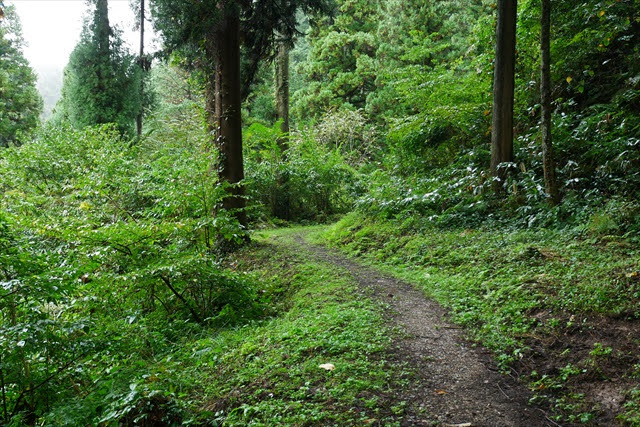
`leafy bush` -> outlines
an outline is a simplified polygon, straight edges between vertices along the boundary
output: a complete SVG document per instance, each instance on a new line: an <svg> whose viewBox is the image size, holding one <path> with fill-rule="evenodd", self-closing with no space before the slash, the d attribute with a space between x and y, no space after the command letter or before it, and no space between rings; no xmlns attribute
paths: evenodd
<svg viewBox="0 0 640 427"><path fill-rule="evenodd" d="M338 149L343 155L348 163L356 167L364 164L372 159L376 153L378 145L378 135L375 127L367 123L367 121L361 110L354 111L352 110L344 109L326 113L318 124L314 126L312 130L315 141L329 149Z"/></svg>
<svg viewBox="0 0 640 427"><path fill-rule="evenodd" d="M322 220L332 215L347 212L352 206L353 200L358 188L355 170L347 164L339 147L318 143L313 131L307 131L290 135L288 139L288 148L284 154L277 140L284 137L280 134L278 123L272 129L257 123L251 126L246 133L247 186L250 199L260 204L255 207L259 215L277 217L279 211L278 206L283 196L287 198L288 213L284 219L303 220Z"/></svg>
<svg viewBox="0 0 640 427"><path fill-rule="evenodd" d="M43 416L57 414L69 425L96 424L110 403L115 403L140 375L141 366L202 326L240 323L265 312L251 278L224 268L217 254L224 241L241 241L245 234L232 213L216 209L227 191L209 171L209 157L202 140L188 137L171 122L157 123L154 137L133 146L112 125L78 130L67 127L47 127L33 142L0 152L0 207L4 212L0 218L0 317L3 388L7 409L4 422L33 424ZM154 402L153 386L128 403L138 411L146 398ZM134 409L120 415L132 416Z"/></svg>

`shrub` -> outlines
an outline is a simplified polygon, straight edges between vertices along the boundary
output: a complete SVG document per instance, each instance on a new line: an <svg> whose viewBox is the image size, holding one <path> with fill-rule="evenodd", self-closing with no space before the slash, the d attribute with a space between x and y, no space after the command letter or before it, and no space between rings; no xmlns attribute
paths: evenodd
<svg viewBox="0 0 640 427"><path fill-rule="evenodd" d="M277 142L282 136L277 123L272 129L260 124L253 124L245 134L248 190L250 199L259 203L254 208L257 215L264 218L268 216L277 217L279 212L278 205L282 200L281 196L286 196L289 212L284 219L303 220L323 220L333 215L347 212L351 208L355 195L359 190L355 171L345 160L340 148L318 143L313 131L307 131L290 135L288 139L288 149L284 154Z"/></svg>

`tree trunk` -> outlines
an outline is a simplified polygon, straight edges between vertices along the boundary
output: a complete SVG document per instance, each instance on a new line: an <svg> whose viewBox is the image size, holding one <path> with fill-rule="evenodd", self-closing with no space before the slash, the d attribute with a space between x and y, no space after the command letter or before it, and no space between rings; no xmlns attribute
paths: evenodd
<svg viewBox="0 0 640 427"><path fill-rule="evenodd" d="M145 59L144 56L144 33L145 11L145 0L140 0L140 44L139 53L140 81L140 110L136 118L136 126L138 138L140 138L142 133L143 112L142 103L143 105L144 87Z"/></svg>
<svg viewBox="0 0 640 427"><path fill-rule="evenodd" d="M278 143L281 152L282 160L286 162L290 129L289 120L289 47L285 41L281 39L278 43L275 61L275 95L277 119L281 121L281 130L283 135L278 138ZM289 180L286 171L278 170L276 180L275 196L272 201L272 213L275 217L287 220L290 219L290 201L288 185Z"/></svg>
<svg viewBox="0 0 640 427"><path fill-rule="evenodd" d="M276 86L275 91L277 119L282 121L281 130L284 134L288 134L290 129L289 124L289 48L285 41L279 41L277 48L277 53L275 61L276 68L275 73ZM286 150L287 139L282 138L279 142L283 152Z"/></svg>
<svg viewBox="0 0 640 427"><path fill-rule="evenodd" d="M513 112L514 100L515 66L516 27L517 15L517 0L498 0L498 10L496 34L496 50L494 76L494 94L492 123L491 170L493 176L501 180L496 182L495 188L500 189L506 176L506 170L497 166L502 162L513 162Z"/></svg>
<svg viewBox="0 0 640 427"><path fill-rule="evenodd" d="M554 205L559 202L559 192L556 179L551 129L552 129L551 117L552 113L551 106L550 45L551 7L550 0L542 0L541 29L541 105L542 109L541 120L542 146L543 166L545 187L550 203Z"/></svg>
<svg viewBox="0 0 640 427"><path fill-rule="evenodd" d="M109 24L108 11L108 0L96 0L96 8L94 18L98 58L98 63L95 68L96 78L96 88L99 93L104 93L108 88L109 71L108 63L111 56L110 47L110 41L111 29ZM105 111L106 105L102 105L104 102L95 98L92 107L97 109L95 121L100 124L109 122L112 120Z"/></svg>
<svg viewBox="0 0 640 427"><path fill-rule="evenodd" d="M219 151L219 156L217 168L220 181L230 183L229 194L223 201L223 209L233 210L240 224L247 227L248 223L245 210L246 202L244 196L244 188L240 183L244 178L242 144L241 109L241 101L239 11L234 1L228 0L220 5L222 16L210 35L208 42L209 50L208 54L215 65L215 71L209 73L209 81L206 88L206 106L209 123L209 130Z"/></svg>

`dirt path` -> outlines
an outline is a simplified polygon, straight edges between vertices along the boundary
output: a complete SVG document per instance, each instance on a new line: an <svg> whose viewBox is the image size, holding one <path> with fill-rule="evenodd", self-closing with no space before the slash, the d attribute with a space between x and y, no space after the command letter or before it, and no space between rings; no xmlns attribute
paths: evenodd
<svg viewBox="0 0 640 427"><path fill-rule="evenodd" d="M445 426L492 426L547 426L558 425L547 419L542 411L528 405L529 392L513 379L499 374L487 351L471 347L457 327L446 320L446 311L436 303L425 298L423 294L411 285L388 276L350 260L338 253L305 242L303 235L299 234L295 237L296 244L319 260L346 269L351 273L361 289L389 306L388 318L391 323L405 332L405 337L395 342L392 357L401 363L408 363L417 373L407 389L399 391L398 400L409 402L408 415L403 425L414 426L439 424Z"/></svg>

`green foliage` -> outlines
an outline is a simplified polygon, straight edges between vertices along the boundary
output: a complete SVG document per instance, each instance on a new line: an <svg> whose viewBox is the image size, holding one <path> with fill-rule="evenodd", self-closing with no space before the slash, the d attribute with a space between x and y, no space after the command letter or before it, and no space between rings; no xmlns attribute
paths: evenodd
<svg viewBox="0 0 640 427"><path fill-rule="evenodd" d="M250 95L243 106L245 109L243 112L243 125L247 127L251 126L254 122L263 123L275 123L277 116L274 95L274 89L275 85L274 78L274 65L265 63L260 68L256 74L255 81Z"/></svg>
<svg viewBox="0 0 640 427"><path fill-rule="evenodd" d="M419 217L419 221L448 227L493 224L526 226L585 226L597 233L637 233L638 165L638 60L638 0L582 2L577 13L574 5L558 4L553 8L552 81L554 102L553 133L558 180L564 197L562 205L549 208L544 188L539 130L539 59L540 3L534 0L521 2L519 6L515 123L515 163L503 166L511 171L501 196L495 197L488 172L494 23L491 1L463 2L452 0L433 3L387 0L379 3L339 2L335 19L318 22L309 33L310 55L298 68L306 74L308 85L294 93L294 110L304 117L322 118L329 111L351 110L362 106L367 122L379 125L378 134L387 134L383 150L372 150L381 167L367 178L368 194L357 202L360 209L372 216ZM360 88L352 101L344 82ZM601 210L611 202L606 214Z"/></svg>
<svg viewBox="0 0 640 427"><path fill-rule="evenodd" d="M307 61L299 64L297 72L302 74L309 83L294 94L292 102L296 116L300 118L317 118L331 109L353 109L364 108L367 96L375 87L375 64L374 59L378 41L372 31L375 22L377 10L375 2L349 1L339 1L337 15L335 21L318 27L308 35L311 48Z"/></svg>
<svg viewBox="0 0 640 427"><path fill-rule="evenodd" d="M385 391L390 387L398 387L406 380L408 371L385 358L385 351L389 348L391 332L385 327L380 306L356 292L346 272L324 263L311 262L294 242L291 230L271 232L255 247L239 255L239 267L257 275L263 284L278 289L274 296L281 309L277 316L245 327L225 331L215 336L204 336L176 354L170 365L180 371L182 379L191 391L184 398L195 412L193 422L213 422L233 426L272 424L295 425L356 425L375 418L387 425L397 425L404 415L400 407L395 415L390 408L395 402L387 398ZM325 363L335 364L335 371L326 371L318 367Z"/></svg>
<svg viewBox="0 0 640 427"><path fill-rule="evenodd" d="M640 425L640 388L637 387L630 391L629 396L627 400L624 405L625 412L619 416L620 420L632 426L636 426Z"/></svg>
<svg viewBox="0 0 640 427"><path fill-rule="evenodd" d="M133 147L114 126L90 127L80 131L69 127L47 127L29 144L3 151L0 160L2 223L2 258L0 306L1 350L9 421L20 424L63 414L64 424L96 423L108 408L127 393L131 382L145 365L171 348L171 343L206 326L237 324L265 313L252 282L246 276L224 269L217 254L226 241L241 241L245 234L230 212L215 211L226 191L209 172L209 161L202 139L188 139L183 128L156 120L156 139L146 140ZM139 409L142 399L171 406L170 402L142 393L127 402Z"/></svg>
<svg viewBox="0 0 640 427"><path fill-rule="evenodd" d="M20 22L13 6L4 8L5 17L0 20L0 147L21 143L39 124L39 116L42 110L42 100L36 88L36 76L24 57L22 52L24 43Z"/></svg>
<svg viewBox="0 0 640 427"><path fill-rule="evenodd" d="M258 203L267 211L262 213L268 215L273 212L278 202L278 194L284 193L289 199L289 217L294 220L325 220L333 215L348 212L351 208L358 186L355 171L346 162L339 149L331 145L322 145L312 130L289 136L289 148L283 154L277 141L281 136L278 123L271 128L255 123L246 132L247 186L250 198Z"/></svg>
<svg viewBox="0 0 640 427"><path fill-rule="evenodd" d="M49 396L53 391L48 377L74 364L76 358L93 350L99 341L91 327L93 323L88 313L78 313L84 301L72 298L72 287L78 273L74 268L61 268L65 261L61 253L69 247L62 242L49 242L45 245L39 245L37 233L20 233L3 215L0 219L0 335L0 352L2 356L0 371L3 381L3 408L7 408L9 412L3 414L3 420L7 422L12 419L32 423L39 412L43 410Z"/></svg>
<svg viewBox="0 0 640 427"><path fill-rule="evenodd" d="M194 3L188 0L152 0L151 5L156 29L163 34L166 49L180 58L184 63L194 67L206 77L215 69L214 46L212 38L217 30L223 8L236 10L240 19L240 28L243 57L242 72L243 94L246 99L260 67L260 62L272 57L277 36L290 41L297 35L297 12L301 11L307 14L320 13L328 9L329 4L327 0L282 0L275 8L272 1L262 0L240 3L223 0L210 0Z"/></svg>
<svg viewBox="0 0 640 427"><path fill-rule="evenodd" d="M640 230L640 153L638 0L589 0L554 4L552 50L554 145L563 202L551 208L544 190L539 132L539 0L523 0L519 8L515 160L500 194L495 194L488 170L494 25L491 1L339 0L333 17L311 20L305 41L291 51L298 72L292 76L294 131L283 136L274 120L270 68L256 61L270 57L276 34L291 39L300 17L294 12L324 9L325 1L243 2L154 0L156 22L176 60L209 73L213 70L210 40L217 27L221 4L239 8L243 40L244 83L256 82L245 106L246 187L255 220L319 221L357 209L329 234L330 240L415 281L496 354L503 367L517 365L531 354L536 335L565 334L588 316L638 318L637 235ZM227 249L248 237L231 212L219 209L228 189L215 176L216 153L203 126L202 89L191 74L170 65L156 68L150 84L158 89L158 109L148 122L147 135L134 146L126 137L140 108L138 68L98 9L70 60L58 115L75 126L46 127L32 142L0 151L0 369L4 424L173 424L211 421L233 425L276 422L287 424L361 424L372 417L391 425L404 406L359 394L382 389L396 368L375 362L389 342L378 313L368 300L357 300L340 272L279 254L269 245L254 247L237 262ZM12 19L0 29L0 123L1 145L11 145L35 126L39 109L32 75L20 53L21 40ZM564 350L554 371L530 374L538 399L553 406L559 422L592 422L597 412L570 384L586 375L604 375L605 359L620 357L614 344L598 341L587 345L583 359L565 360ZM638 423L638 392L630 389L621 421ZM329 358L339 363L332 374L316 369ZM292 245L286 232L276 236ZM625 374L636 379L637 366Z"/></svg>
<svg viewBox="0 0 640 427"><path fill-rule="evenodd" d="M479 341L494 352L502 367L527 373L537 364L540 372L531 372L530 386L535 394L535 401L550 404L559 422L592 421L599 410L573 389L578 379L590 384L596 378L619 378L623 376L638 376L638 366L631 366L637 359L637 337L632 334L626 340L617 335L605 344L597 339L609 337L617 319L629 319L624 325L635 325L639 317L640 289L636 271L640 256L636 242L611 236L599 239L581 237L580 233L554 230L514 230L510 231L427 228L419 228L419 216L413 216L401 221L372 220L357 214L350 214L322 235L332 244L415 284L449 310L454 321L464 326ZM637 392L632 390L622 419L634 420L637 416ZM604 370L612 365L617 367L610 376Z"/></svg>
<svg viewBox="0 0 640 427"><path fill-rule="evenodd" d="M379 145L377 129L368 123L361 110L354 111L350 110L328 111L313 128L312 130L316 143L328 149L336 149L340 151L346 159L347 163L355 167L362 166L374 158L377 153Z"/></svg>
<svg viewBox="0 0 640 427"><path fill-rule="evenodd" d="M633 80L640 72L640 67L633 57L638 54L640 46L637 35L640 24L638 12L639 4L637 0L612 1L592 0L582 4L576 14L576 9L565 4L559 4L557 8L558 20L558 36L552 48L557 59L555 72L557 81L564 81L568 76L573 79L563 87L563 97L575 99L579 107L609 102L616 95L633 88Z"/></svg>
<svg viewBox="0 0 640 427"><path fill-rule="evenodd" d="M134 56L127 51L118 30L110 27L107 35L102 34L102 27L108 24L108 18L100 7L96 7L91 21L85 23L80 41L71 54L65 71L61 98L56 108L53 120L57 123L68 120L75 128L108 123L116 123L121 133L133 134L134 122L143 105L139 89L143 76Z"/></svg>

